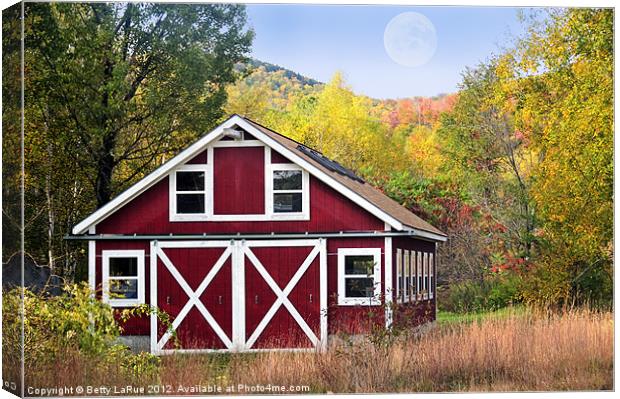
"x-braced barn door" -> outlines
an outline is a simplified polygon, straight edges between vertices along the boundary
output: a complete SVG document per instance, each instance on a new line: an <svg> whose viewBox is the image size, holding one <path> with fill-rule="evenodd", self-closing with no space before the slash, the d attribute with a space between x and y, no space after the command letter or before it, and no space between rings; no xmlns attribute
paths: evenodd
<svg viewBox="0 0 620 399"><path fill-rule="evenodd" d="M251 351L281 349L310 349L324 346L327 338L327 321L326 248L324 240L289 240L259 241L232 240L228 241L152 241L151 246L151 304L166 312L170 317L171 325L169 329L153 315L151 319L151 352L156 353L169 353L174 350L211 352L218 351Z"/></svg>

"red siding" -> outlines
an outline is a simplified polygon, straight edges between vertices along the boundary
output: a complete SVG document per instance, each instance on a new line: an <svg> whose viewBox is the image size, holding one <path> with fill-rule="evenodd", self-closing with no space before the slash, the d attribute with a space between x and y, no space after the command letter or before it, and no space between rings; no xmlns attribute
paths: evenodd
<svg viewBox="0 0 620 399"><path fill-rule="evenodd" d="M275 151L272 150L271 153L271 162L274 163L294 163L279 153Z"/></svg>
<svg viewBox="0 0 620 399"><path fill-rule="evenodd" d="M242 214L265 214L264 191L264 147L225 147L223 148L214 148L214 172L213 181L214 214L219 215Z"/></svg>
<svg viewBox="0 0 620 399"><path fill-rule="evenodd" d="M310 176L310 221L229 222L169 222L168 185L168 178L164 179L149 189L96 226L96 233L119 234L172 234L233 233L307 232L326 232L383 230L384 223L323 183Z"/></svg>
<svg viewBox="0 0 620 399"><path fill-rule="evenodd" d="M208 151L204 150L193 158L186 163L188 164L207 164L208 162Z"/></svg>

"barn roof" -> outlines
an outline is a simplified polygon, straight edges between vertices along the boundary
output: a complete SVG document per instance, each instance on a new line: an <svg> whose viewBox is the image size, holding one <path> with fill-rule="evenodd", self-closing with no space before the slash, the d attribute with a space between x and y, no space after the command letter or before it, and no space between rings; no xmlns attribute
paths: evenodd
<svg viewBox="0 0 620 399"><path fill-rule="evenodd" d="M280 134L247 118L235 114L183 151L103 206L82 221L73 228L73 234L82 234L88 232L91 228L121 207L168 175L176 166L183 164L202 151L209 143L218 139L222 134L224 129L237 126L251 134L264 143L307 170L311 174L348 198L398 231L413 231L414 235L434 240L445 241L446 235L371 185L354 176L350 177L345 174L336 172L308 154L299 143Z"/></svg>

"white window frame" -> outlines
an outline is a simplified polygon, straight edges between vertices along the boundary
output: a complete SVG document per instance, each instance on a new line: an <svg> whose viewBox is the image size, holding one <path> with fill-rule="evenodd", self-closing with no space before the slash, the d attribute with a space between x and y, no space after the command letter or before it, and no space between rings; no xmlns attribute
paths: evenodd
<svg viewBox="0 0 620 399"><path fill-rule="evenodd" d="M396 293L397 303L402 303L403 299L402 297L404 280L403 279L403 270L402 253L402 249L398 248L396 250L396 272L397 276L396 283Z"/></svg>
<svg viewBox="0 0 620 399"><path fill-rule="evenodd" d="M429 253L429 298L433 299L434 295L434 282L435 278L434 274L435 272L434 257L433 253Z"/></svg>
<svg viewBox="0 0 620 399"><path fill-rule="evenodd" d="M213 187L209 182L208 164L185 164L172 171L169 176L169 209L170 221L191 221L204 220L204 218L208 212L208 208L213 205L208 202L212 200L208 194L209 190ZM177 191L176 186L176 174L179 172L203 172L205 181L204 184L204 190L200 191ZM199 194L203 193L204 199L205 213L177 213L177 194Z"/></svg>
<svg viewBox="0 0 620 399"><path fill-rule="evenodd" d="M102 301L113 307L131 307L140 305L145 303L145 281L144 277L145 261L145 250L104 250L102 253ZM110 258L137 258L137 277L111 277L109 274ZM109 291L110 280L128 280L131 279L137 279L137 298L133 299L114 298L110 298Z"/></svg>
<svg viewBox="0 0 620 399"><path fill-rule="evenodd" d="M423 296L424 287L423 274L423 254L422 252L418 252L417 263L417 280L418 284L417 293L417 300L421 300Z"/></svg>
<svg viewBox="0 0 620 399"><path fill-rule="evenodd" d="M309 220L309 173L296 164L288 163L277 163L273 164L269 162L265 169L267 173L265 177L266 188L265 189L266 196L265 200L266 208L266 213L270 220ZM302 212L284 212L278 213L273 210L274 203L273 198L275 193L286 193L289 192L301 192L302 196ZM301 190L275 190L273 186L273 176L275 171L302 171L302 186Z"/></svg>
<svg viewBox="0 0 620 399"><path fill-rule="evenodd" d="M417 283L417 253L416 251L411 251L410 264L409 263L410 273L410 302L416 302L418 292Z"/></svg>
<svg viewBox="0 0 620 399"><path fill-rule="evenodd" d="M170 172L169 177L169 222L205 221L221 222L234 221L305 221L310 220L310 179L308 171L293 163L271 163L271 148L258 140L227 140L225 141L217 141L211 144L206 148L208 161L206 164L188 164L180 165ZM260 214L214 214L214 197L213 192L214 172L213 168L214 156L214 149L221 147L264 147L264 196L264 211ZM273 213L273 170L302 170L302 212L290 213ZM177 194L193 192L176 192L176 173L184 171L201 171L205 173L205 212L197 214L180 214L176 212Z"/></svg>
<svg viewBox="0 0 620 399"><path fill-rule="evenodd" d="M359 305L370 306L376 306L381 305L381 248L338 248L338 305L345 306L355 306ZM346 256L357 256L362 255L373 256L374 265L373 274L367 276L373 278L374 290L373 297L361 298L352 298L346 297L345 280L348 277L360 277L360 275L345 275L345 260Z"/></svg>
<svg viewBox="0 0 620 399"><path fill-rule="evenodd" d="M428 284L428 253L424 251L423 258L423 274L424 294L424 299L428 299L429 297Z"/></svg>
<svg viewBox="0 0 620 399"><path fill-rule="evenodd" d="M410 289L409 285L410 279L410 272L409 268L410 258L410 251L406 249L404 251L404 258L403 263L404 267L403 280L404 281L403 286L403 302L409 302L410 298Z"/></svg>

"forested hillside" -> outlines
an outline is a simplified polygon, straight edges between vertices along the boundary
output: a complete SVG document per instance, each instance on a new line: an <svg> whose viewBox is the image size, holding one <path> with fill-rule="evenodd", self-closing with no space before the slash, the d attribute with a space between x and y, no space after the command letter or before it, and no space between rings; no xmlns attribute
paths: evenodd
<svg viewBox="0 0 620 399"><path fill-rule="evenodd" d="M320 151L352 169L393 198L449 234L448 242L440 246L439 283L446 291L439 296L445 309L466 310L500 307L512 302L559 304L573 301L607 305L612 299L613 210L613 11L600 9L557 9L525 22L529 31L484 63L465 69L458 92L430 98L379 100L354 93L339 72L326 84L282 68L248 58L253 34L247 30L245 9L237 5L189 5L97 3L26 3L26 177L26 250L68 279L83 278L86 264L83 247L62 240L74 224L148 173L232 113L242 114ZM3 154L19 154L18 125L6 122L20 114L15 80L7 78L19 71L19 50L9 18L3 26L5 51L3 84L5 127ZM3 170L3 246L5 258L17 250L20 171L5 155Z"/></svg>
<svg viewBox="0 0 620 399"><path fill-rule="evenodd" d="M527 19L528 33L489 61L464 70L459 92L434 98L376 100L353 93L339 72L325 85L308 85L283 70L270 70L258 64L250 75L228 88L227 113L241 113L315 148L351 168L416 213L428 219L449 234L450 240L440 247L442 263L438 282L450 290L443 295L443 306L452 310L472 310L498 307L520 301L559 304L567 301L609 303L612 294L613 160L613 14L612 10L582 10L553 10L542 18Z"/></svg>

